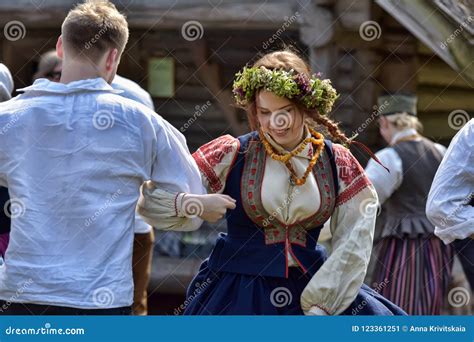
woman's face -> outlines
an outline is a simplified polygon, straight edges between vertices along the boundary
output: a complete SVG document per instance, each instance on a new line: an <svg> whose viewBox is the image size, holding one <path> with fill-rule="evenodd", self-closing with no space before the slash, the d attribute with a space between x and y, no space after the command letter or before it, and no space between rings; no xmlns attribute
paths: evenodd
<svg viewBox="0 0 474 342"><path fill-rule="evenodd" d="M276 96L274 93L262 89L257 95L256 100L256 105L257 119L262 130L270 135L276 142L287 150L291 151L300 143L303 138L304 130L304 119L303 115L293 103L286 98Z"/></svg>

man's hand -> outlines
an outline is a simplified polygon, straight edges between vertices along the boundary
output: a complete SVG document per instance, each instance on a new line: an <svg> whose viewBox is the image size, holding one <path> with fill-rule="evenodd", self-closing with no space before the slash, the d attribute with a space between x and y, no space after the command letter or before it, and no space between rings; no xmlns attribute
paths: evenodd
<svg viewBox="0 0 474 342"><path fill-rule="evenodd" d="M183 197L181 209L185 216L190 217L194 217L198 216L208 222L214 223L221 219L225 214L228 209L235 209L236 205L234 199L227 195L219 194L193 195L191 194L187 194Z"/></svg>

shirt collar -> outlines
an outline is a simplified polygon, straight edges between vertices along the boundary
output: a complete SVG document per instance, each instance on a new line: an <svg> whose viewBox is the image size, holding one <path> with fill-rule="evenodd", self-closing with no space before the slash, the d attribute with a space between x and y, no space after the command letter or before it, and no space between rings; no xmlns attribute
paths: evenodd
<svg viewBox="0 0 474 342"><path fill-rule="evenodd" d="M312 144L306 144L303 150L294 156L311 160L313 156L313 148ZM288 151L277 143L268 133L264 133L264 135L267 140L274 149L278 152L284 154L290 153L290 151ZM306 126L305 125L305 130L304 137L305 139L312 136L311 135L311 134Z"/></svg>
<svg viewBox="0 0 474 342"><path fill-rule="evenodd" d="M405 129L394 134L394 135L391 140L390 145L394 145L395 143L401 139L411 136L416 135L418 135L416 129L410 128L406 129Z"/></svg>
<svg viewBox="0 0 474 342"><path fill-rule="evenodd" d="M18 91L22 91L26 93L31 92L44 92L62 94L69 94L77 92L92 91L105 91L113 93L119 94L123 92L122 90L115 89L102 78L98 77L93 79L87 79L75 81L65 84L57 82L54 82L44 78L37 79L32 85L24 88L18 89Z"/></svg>

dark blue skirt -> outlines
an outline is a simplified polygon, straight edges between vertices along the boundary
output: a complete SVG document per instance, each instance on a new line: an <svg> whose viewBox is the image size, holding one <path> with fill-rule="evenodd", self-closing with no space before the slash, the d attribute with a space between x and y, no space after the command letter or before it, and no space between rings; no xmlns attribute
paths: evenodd
<svg viewBox="0 0 474 342"><path fill-rule="evenodd" d="M311 278L296 267L290 267L288 278L267 277L225 272L216 272L210 269L207 260L202 263L200 270L191 283L187 292L185 315L303 315L300 303L300 295ZM364 284L351 306L344 311L341 315L407 315L404 311Z"/></svg>

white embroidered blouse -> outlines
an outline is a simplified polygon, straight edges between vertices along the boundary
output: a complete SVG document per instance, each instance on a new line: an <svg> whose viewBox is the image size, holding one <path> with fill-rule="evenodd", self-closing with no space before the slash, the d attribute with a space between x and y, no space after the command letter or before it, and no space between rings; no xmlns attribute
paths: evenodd
<svg viewBox="0 0 474 342"><path fill-rule="evenodd" d="M364 280L372 249L373 235L378 201L376 192L358 162L347 149L338 144L333 144L339 187L335 210L331 217L330 227L332 236L332 252L327 260L310 281L301 295L301 305L305 314L330 315L342 313L355 299ZM272 213L282 222L292 224L314 215L320 208L320 190L313 173L310 173L305 184L292 189L289 180L290 174L285 165L267 155L262 187L262 203L267 213ZM203 146L193 154L201 171L204 185L210 193L223 193L227 177L234 162L239 148L239 140L229 135L225 135ZM147 222L160 229L173 230L190 230L192 225L189 219L180 214L180 209L182 196L177 196L155 189L145 187L139 205L139 212L143 211L159 213L155 220ZM301 152L291 159L294 169L300 178L308 166L314 151L312 145L307 145ZM268 136L269 141L276 150L285 151ZM288 254L289 265L296 267L296 264Z"/></svg>

